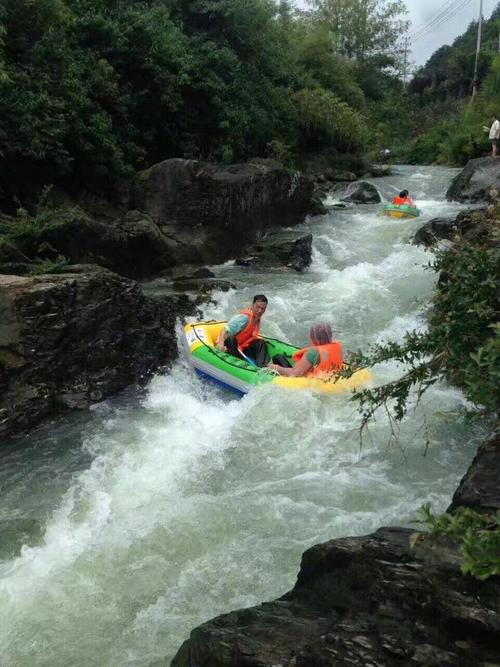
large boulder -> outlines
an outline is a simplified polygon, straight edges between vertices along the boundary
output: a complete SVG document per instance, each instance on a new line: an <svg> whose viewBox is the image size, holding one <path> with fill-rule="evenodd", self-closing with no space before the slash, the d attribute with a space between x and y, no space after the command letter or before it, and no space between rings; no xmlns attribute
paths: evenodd
<svg viewBox="0 0 500 667"><path fill-rule="evenodd" d="M381 202L381 198L376 187L372 184L366 181L359 181L350 184L340 195L339 199L344 202L349 202L357 204L372 204Z"/></svg>
<svg viewBox="0 0 500 667"><path fill-rule="evenodd" d="M454 512L460 505L473 508L482 507L496 510L500 510L500 436L498 435L491 440L481 444L474 460L466 474L462 479L453 497L449 511Z"/></svg>
<svg viewBox="0 0 500 667"><path fill-rule="evenodd" d="M313 182L298 172L292 172L271 161L261 161L224 167L194 160L178 159L168 159L137 174L133 184L132 201L134 208L145 211L172 242L176 245L175 256L178 263L209 263L223 261L238 254L256 235L274 227L285 224L289 226L300 222L310 210Z"/></svg>
<svg viewBox="0 0 500 667"><path fill-rule="evenodd" d="M223 615L194 629L171 663L171 667L190 667L201 665L224 667L272 667L278 665L313 667L356 665L393 667L407 665L430 667L497 664L500 647L500 577L494 577L485 583L461 574L459 555L452 549L419 541L415 549L410 548L411 530L403 528L383 528L369 536L334 540L313 547L304 553L296 586L279 600Z"/></svg>
<svg viewBox="0 0 500 667"><path fill-rule="evenodd" d="M423 225L416 233L413 240L414 244L430 247L440 240L445 239L452 240L457 236L461 236L467 240L472 241L476 241L487 232L490 224L486 217L489 213L485 208L479 209L471 209L460 212L456 218L434 218Z"/></svg>
<svg viewBox="0 0 500 667"><path fill-rule="evenodd" d="M38 249L46 254L49 248L53 248L53 254L63 255L72 263L95 263L126 276L137 278L153 275L174 262L176 244L164 236L151 217L142 212L132 210L113 221L104 221L96 220L83 211L69 215L63 215L53 223L42 227L36 240Z"/></svg>
<svg viewBox="0 0 500 667"><path fill-rule="evenodd" d="M137 283L96 266L67 267L64 274L27 277L0 275L0 438L32 428L45 418L69 408L83 408L112 394L132 383L144 381L153 371L168 364L176 355L175 316L170 308L145 297Z"/></svg>
<svg viewBox="0 0 500 667"><path fill-rule="evenodd" d="M466 166L453 180L446 194L447 199L463 202L471 202L486 201L492 188L500 191L500 159L487 157L470 160Z"/></svg>

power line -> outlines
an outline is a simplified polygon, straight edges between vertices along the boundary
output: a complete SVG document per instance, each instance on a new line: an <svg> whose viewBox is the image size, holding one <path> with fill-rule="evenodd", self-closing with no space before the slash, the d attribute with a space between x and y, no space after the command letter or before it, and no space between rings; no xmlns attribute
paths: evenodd
<svg viewBox="0 0 500 667"><path fill-rule="evenodd" d="M433 32L438 28L456 15L461 11L469 4L471 0L455 0L444 12L434 18L434 20L418 32L413 34L413 39L415 42L431 32Z"/></svg>
<svg viewBox="0 0 500 667"><path fill-rule="evenodd" d="M457 0L447 0L444 5L443 5L423 23L415 28L410 35L412 36L416 35L428 29L433 23L450 9L453 4L456 4Z"/></svg>
<svg viewBox="0 0 500 667"><path fill-rule="evenodd" d="M419 40L433 32L454 17L460 13L470 4L471 0L458 0L454 7L450 8L450 12L438 19L437 19L431 24L428 27L425 31L422 31L416 35L412 36L412 42L415 42Z"/></svg>

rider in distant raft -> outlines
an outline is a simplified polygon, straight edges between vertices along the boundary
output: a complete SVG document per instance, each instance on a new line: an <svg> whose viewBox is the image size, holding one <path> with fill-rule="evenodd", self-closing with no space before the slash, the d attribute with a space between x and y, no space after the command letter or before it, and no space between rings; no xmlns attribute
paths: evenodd
<svg viewBox="0 0 500 667"><path fill-rule="evenodd" d="M248 355L252 358L258 367L267 367L269 360L266 341L258 338L260 330L260 321L267 308L268 300L265 295L260 294L253 297L253 302L250 308L243 309L240 313L229 320L222 330L216 344L217 348L234 356L243 359Z"/></svg>
<svg viewBox="0 0 500 667"><path fill-rule="evenodd" d="M415 207L414 201L409 194L408 190L405 189L399 193L399 196L394 196L392 203L394 205L407 205L411 207Z"/></svg>
<svg viewBox="0 0 500 667"><path fill-rule="evenodd" d="M339 341L332 340L332 329L328 323L320 322L313 325L310 330L310 338L312 346L303 348L293 355L293 360L297 363L292 367L286 367L285 363L289 365L285 357L280 356L279 363L270 363L269 367L280 375L290 377L317 377L341 370L343 363L342 347ZM272 361L278 361L276 355Z"/></svg>

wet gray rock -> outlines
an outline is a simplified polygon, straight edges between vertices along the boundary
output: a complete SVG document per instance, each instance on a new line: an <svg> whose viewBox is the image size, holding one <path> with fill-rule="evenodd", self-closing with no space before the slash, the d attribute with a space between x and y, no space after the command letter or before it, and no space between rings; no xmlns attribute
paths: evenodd
<svg viewBox="0 0 500 667"><path fill-rule="evenodd" d="M500 510L500 436L496 435L493 439L481 444L471 466L461 481L453 497L449 511L454 512L460 505L474 508L483 507L490 509Z"/></svg>
<svg viewBox="0 0 500 667"><path fill-rule="evenodd" d="M248 254L235 260L236 265L247 267L263 267L284 266L300 272L309 266L312 260L312 234L308 234L298 238L296 234L292 232L280 232L267 234L260 242L248 248Z"/></svg>
<svg viewBox="0 0 500 667"><path fill-rule="evenodd" d="M344 202L349 202L357 204L367 204L380 203L381 199L376 187L367 181L359 181L350 184L342 193L339 193L339 199Z"/></svg>
<svg viewBox="0 0 500 667"><path fill-rule="evenodd" d="M486 232L486 228L484 224L484 215L487 209L472 209L460 212L456 218L435 218L424 224L416 233L412 243L419 245L432 246L440 240L444 239L453 240L457 235L463 237L467 240L478 240L480 235L482 235Z"/></svg>
<svg viewBox="0 0 500 667"><path fill-rule="evenodd" d="M388 176L392 174L392 168L388 165L383 165L371 164L369 170L369 175L373 177L383 177Z"/></svg>
<svg viewBox="0 0 500 667"><path fill-rule="evenodd" d="M500 191L500 158L487 157L470 160L464 169L453 180L446 194L447 199L462 202L473 202L486 201L489 197L489 191L493 188Z"/></svg>
<svg viewBox="0 0 500 667"><path fill-rule="evenodd" d="M82 409L115 393L130 384L146 381L152 372L169 364L177 352L174 328L175 314L173 309L145 297L137 283L98 266L70 266L62 274L25 277L6 275L0 276L0 438L28 430L47 418L68 409Z"/></svg>
<svg viewBox="0 0 500 667"><path fill-rule="evenodd" d="M388 667L406 665L469 667L497 663L500 649L500 579L481 582L461 574L459 557L455 551L445 547L418 542L415 550L410 547L409 538L413 531L402 528L382 528L372 535L334 540L313 547L304 553L296 584L291 591L278 600L221 616L194 629L171 663L172 667L192 667L202 665L241 667L272 667L276 665L316 667L355 665Z"/></svg>

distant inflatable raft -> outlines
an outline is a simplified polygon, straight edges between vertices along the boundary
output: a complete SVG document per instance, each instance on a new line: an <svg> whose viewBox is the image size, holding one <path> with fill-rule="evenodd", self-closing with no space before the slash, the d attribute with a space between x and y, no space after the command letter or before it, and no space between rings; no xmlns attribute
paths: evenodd
<svg viewBox="0 0 500 667"><path fill-rule="evenodd" d="M421 213L420 209L406 205L397 205L392 203L390 204L386 204L382 210L379 215L384 216L395 218L414 218L419 217Z"/></svg>
<svg viewBox="0 0 500 667"><path fill-rule="evenodd" d="M271 383L289 389L310 389L324 393L342 393L363 387L370 383L372 376L368 369L360 369L348 377L330 374L324 378L312 377L285 377L276 375L270 370L258 368L253 364L221 351L214 346L226 321L218 322L202 322L185 325L184 330L191 361L197 374L204 378L242 395L246 393L255 386ZM299 349L276 339L261 337L267 344L270 358L277 354L282 354L289 358Z"/></svg>

